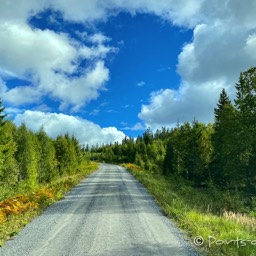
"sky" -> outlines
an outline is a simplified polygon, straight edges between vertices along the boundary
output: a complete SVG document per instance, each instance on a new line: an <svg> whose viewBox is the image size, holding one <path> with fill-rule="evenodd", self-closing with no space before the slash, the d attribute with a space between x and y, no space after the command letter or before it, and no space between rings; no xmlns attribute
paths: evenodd
<svg viewBox="0 0 256 256"><path fill-rule="evenodd" d="M190 122L195 119L201 122L213 122L213 110L218 100L221 91L224 87L232 100L235 96L235 85L241 72L256 64L256 0L250 0L139 0L135 1L123 0L92 0L88 1L78 0L0 0L0 95L6 112L16 125L24 123L31 129L36 131L43 126L46 132L54 138L59 134L69 133L76 136L82 144L96 145L105 143L121 142L125 136L136 137L142 134L148 126L153 130L165 127L174 127L176 123Z"/></svg>

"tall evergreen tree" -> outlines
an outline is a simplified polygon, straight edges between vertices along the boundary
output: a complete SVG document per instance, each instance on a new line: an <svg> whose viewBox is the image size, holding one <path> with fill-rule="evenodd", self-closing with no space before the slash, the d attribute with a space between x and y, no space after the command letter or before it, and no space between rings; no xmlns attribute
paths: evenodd
<svg viewBox="0 0 256 256"><path fill-rule="evenodd" d="M167 145L166 152L163 163L163 173L166 177L167 176L174 173L173 165L174 163L173 164L174 158L174 151L173 146L171 141L169 141Z"/></svg>
<svg viewBox="0 0 256 256"><path fill-rule="evenodd" d="M58 173L57 173L56 169L57 163L55 150L53 141L47 135L43 128L41 128L37 134L38 139L39 143L39 166L38 181L41 183L45 183L49 182L54 178L56 177Z"/></svg>
<svg viewBox="0 0 256 256"><path fill-rule="evenodd" d="M213 157L211 167L211 171L213 178L218 185L226 186L229 183L235 183L230 186L236 186L236 181L239 175L236 171L237 160L235 156L236 154L235 152L236 148L234 144L236 135L237 127L237 112L231 102L224 88L220 95L219 100L217 106L214 110L215 117L214 128L214 133L212 137L213 143Z"/></svg>
<svg viewBox="0 0 256 256"><path fill-rule="evenodd" d="M231 102L224 88L223 88L221 93L220 94L219 100L217 104L217 108L214 108L215 122L215 127L217 127L222 124L221 123L222 117L221 119L224 110L226 107L231 105Z"/></svg>
<svg viewBox="0 0 256 256"><path fill-rule="evenodd" d="M255 192L256 189L255 184L256 172L256 168L251 166L255 161L256 134L256 67L253 67L244 72L240 73L239 81L236 85L237 97L235 101L235 105L239 112L238 117L238 132L237 141L236 141L239 146L239 158L240 162L239 165L240 170L242 170L248 193Z"/></svg>

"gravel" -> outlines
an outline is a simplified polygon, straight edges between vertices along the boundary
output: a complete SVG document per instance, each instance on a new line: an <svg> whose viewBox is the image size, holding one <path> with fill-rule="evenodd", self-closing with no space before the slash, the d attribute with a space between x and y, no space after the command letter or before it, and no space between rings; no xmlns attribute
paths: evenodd
<svg viewBox="0 0 256 256"><path fill-rule="evenodd" d="M173 255L177 256L182 255L198 255L192 246L183 238L182 234L168 218L164 216L144 187L126 170L122 167L108 164L100 164L99 170L88 177L70 191L63 200L57 202L46 209L44 213L35 219L30 223L16 236L11 240L7 241L5 245L0 248L0 256L79 256L92 255L103 256L144 255L148 256L153 255Z"/></svg>

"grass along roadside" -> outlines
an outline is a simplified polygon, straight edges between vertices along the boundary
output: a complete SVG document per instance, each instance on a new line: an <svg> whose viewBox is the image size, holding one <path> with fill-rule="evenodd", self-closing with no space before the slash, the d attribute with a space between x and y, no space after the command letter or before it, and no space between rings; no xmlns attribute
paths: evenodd
<svg viewBox="0 0 256 256"><path fill-rule="evenodd" d="M175 221L178 227L185 231L190 238L192 243L198 244L198 251L203 255L213 255L252 256L256 251L256 218L247 214L236 213L225 209L238 209L240 203L238 198L229 194L213 191L211 193L194 188L182 180L173 177L168 179L162 176L153 175L145 171L133 164L122 164L127 169L147 188L149 192L155 199L159 205L168 216Z"/></svg>
<svg viewBox="0 0 256 256"><path fill-rule="evenodd" d="M62 199L67 192L71 190L71 188L78 184L81 180L95 171L98 167L98 163L92 163L84 167L82 173L75 174L60 178L46 185L41 187L34 191L26 193L18 194L10 198L6 198L6 199L0 202L0 246L3 246L4 242L9 239L15 235L27 224L34 218L40 214L41 214L44 209L56 201Z"/></svg>

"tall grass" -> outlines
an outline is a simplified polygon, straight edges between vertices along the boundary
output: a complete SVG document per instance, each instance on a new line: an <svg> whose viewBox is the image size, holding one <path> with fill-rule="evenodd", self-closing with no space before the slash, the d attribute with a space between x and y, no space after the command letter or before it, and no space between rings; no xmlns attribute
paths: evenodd
<svg viewBox="0 0 256 256"><path fill-rule="evenodd" d="M163 210L170 218L174 220L178 227L185 231L189 238L191 243L197 244L198 253L209 255L220 255L249 256L256 255L256 231L255 233L256 218L247 214L243 213L239 213L239 209L243 212L245 211L243 200L239 195L233 195L229 192L220 192L214 188L208 189L197 189L193 187L187 182L180 178L175 177L167 178L159 175L155 175L145 172L140 168L132 164L123 164L140 182L144 184Z"/></svg>

